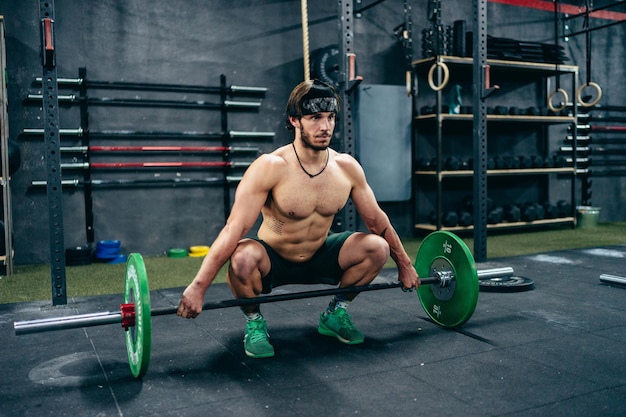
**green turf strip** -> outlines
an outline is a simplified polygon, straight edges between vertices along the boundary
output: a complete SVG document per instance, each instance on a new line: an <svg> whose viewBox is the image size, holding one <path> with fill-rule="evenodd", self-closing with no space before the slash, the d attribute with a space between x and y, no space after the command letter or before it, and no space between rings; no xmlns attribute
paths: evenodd
<svg viewBox="0 0 626 417"><path fill-rule="evenodd" d="M513 231L499 232L490 232L487 241L487 254L488 260L506 257L588 247L626 245L626 221L615 223L600 223L597 227L585 229L560 228L517 232ZM66 283L68 299L75 297L123 293L126 264L111 264L93 263L86 266L72 266L66 268ZM12 277L0 276L0 304L32 301L51 300L51 292L50 265L16 265ZM166 256L144 257L151 289L184 287L194 278L203 258L170 258ZM413 261L422 238L402 238L405 248ZM470 249L473 250L473 241L471 232L461 236ZM222 268L215 282L225 282L226 269ZM390 260L386 266L393 267L394 263Z"/></svg>

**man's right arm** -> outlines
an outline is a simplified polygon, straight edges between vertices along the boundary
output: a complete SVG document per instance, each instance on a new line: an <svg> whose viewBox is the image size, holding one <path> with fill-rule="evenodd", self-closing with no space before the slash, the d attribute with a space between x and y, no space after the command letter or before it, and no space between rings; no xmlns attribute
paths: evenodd
<svg viewBox="0 0 626 417"><path fill-rule="evenodd" d="M221 268L229 259L234 252L239 242L250 230L254 225L267 198L269 193L280 176L280 165L284 162L280 158L270 155L262 155L247 169L235 192L235 200L229 217L225 225L212 245L210 250L204 259L194 279L185 290L182 295L177 314L187 318L195 318L202 310L204 295Z"/></svg>

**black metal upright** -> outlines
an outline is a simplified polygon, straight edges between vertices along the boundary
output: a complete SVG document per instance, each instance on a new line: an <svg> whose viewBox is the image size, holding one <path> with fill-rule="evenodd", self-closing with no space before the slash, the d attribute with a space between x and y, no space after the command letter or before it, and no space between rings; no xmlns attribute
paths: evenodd
<svg viewBox="0 0 626 417"><path fill-rule="evenodd" d="M474 242L474 259L479 262L486 260L487 256L487 132L487 112L485 100L488 94L489 74L489 69L486 63L487 55L487 0L474 0L473 5L473 99L473 147L474 173L473 177L474 213L474 228L473 232Z"/></svg>
<svg viewBox="0 0 626 417"><path fill-rule="evenodd" d="M355 72L354 35L353 29L354 19L354 5L352 0L338 0L338 20L340 59L340 69L338 93L340 97L342 106L341 111L341 151L355 157L355 126L352 114L352 110L354 102L354 92L357 84ZM353 203L350 199L347 204L335 218L335 230L357 230L357 214Z"/></svg>
<svg viewBox="0 0 626 417"><path fill-rule="evenodd" d="M83 154L83 162L90 163L90 152L88 151L90 144L89 122L87 82L87 71L84 66L79 69L79 79L85 80L79 85L80 103L80 115L82 136L81 140L82 146L86 148ZM90 169L85 169L83 173L85 216L85 221L86 239L89 244L93 244L95 241L92 186Z"/></svg>
<svg viewBox="0 0 626 417"><path fill-rule="evenodd" d="M40 0L41 33L42 45L41 54L43 71L42 84L44 124L44 134L46 153L48 213L49 217L50 247L52 299L53 305L67 304L66 283L66 268L64 246L61 173L58 98L55 43L54 38L54 0Z"/></svg>
<svg viewBox="0 0 626 417"><path fill-rule="evenodd" d="M226 82L226 76L223 74L220 75L220 83L221 113L220 117L221 125L221 131L223 132L222 141L222 146L226 147L229 146L228 111L226 106L226 102L228 97L228 88ZM230 173L230 166L223 166L223 173L224 178L223 185L223 200L225 220L226 222L230 214L231 207L230 186L227 179ZM224 162L229 162L229 152L224 152L222 158Z"/></svg>

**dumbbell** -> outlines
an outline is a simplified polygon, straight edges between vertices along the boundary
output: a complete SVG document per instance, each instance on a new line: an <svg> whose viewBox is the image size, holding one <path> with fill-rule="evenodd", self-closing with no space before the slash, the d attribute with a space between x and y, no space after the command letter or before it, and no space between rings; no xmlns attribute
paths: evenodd
<svg viewBox="0 0 626 417"><path fill-rule="evenodd" d="M543 203L543 206L545 214L545 218L548 219L553 219L558 217L558 210L556 206L552 204L548 201L547 201Z"/></svg>
<svg viewBox="0 0 626 417"><path fill-rule="evenodd" d="M526 115L534 116L538 116L540 115L540 111L538 108L534 107L531 106L526 109Z"/></svg>
<svg viewBox="0 0 626 417"><path fill-rule="evenodd" d="M536 220L543 220L545 217L545 210L542 204L532 202L528 202L527 205L530 206L534 207L536 215Z"/></svg>
<svg viewBox="0 0 626 417"><path fill-rule="evenodd" d="M454 227L458 225L458 221L459 219L458 214L454 211L448 211L443 214L441 220L442 226L447 227ZM436 225L437 221L435 212L433 210L429 217L431 224Z"/></svg>
<svg viewBox="0 0 626 417"><path fill-rule="evenodd" d="M502 206L497 206L493 208L494 209L488 211L487 219L487 223L490 224L497 224L502 222L504 213L504 210Z"/></svg>
<svg viewBox="0 0 626 417"><path fill-rule="evenodd" d="M555 155L553 158L555 167L566 167L567 165L567 160L565 156L561 155Z"/></svg>
<svg viewBox="0 0 626 417"><path fill-rule="evenodd" d="M530 158L526 156L519 156L518 159L520 164L520 168L523 169L527 169L531 167L532 166L532 162Z"/></svg>
<svg viewBox="0 0 626 417"><path fill-rule="evenodd" d="M571 215L572 213L572 207L570 203L564 200L558 200L556 204L557 209L558 217L566 217Z"/></svg>
<svg viewBox="0 0 626 417"><path fill-rule="evenodd" d="M533 155L530 159L532 168L542 168L544 165L544 158L541 156L537 155Z"/></svg>
<svg viewBox="0 0 626 417"><path fill-rule="evenodd" d="M460 226L467 227L473 224L473 215L469 212L465 210L459 210L458 213L458 225Z"/></svg>
<svg viewBox="0 0 626 417"><path fill-rule="evenodd" d="M487 160L487 168L488 170L492 170L496 168L495 158L490 156ZM473 158L469 158L467 162L467 168L470 169L474 169L474 162Z"/></svg>
<svg viewBox="0 0 626 417"><path fill-rule="evenodd" d="M522 207L521 212L521 219L526 222L531 222L536 220L537 218L537 214L535 206L526 204Z"/></svg>
<svg viewBox="0 0 626 417"><path fill-rule="evenodd" d="M510 168L513 169L519 169L521 164L519 159L511 156L507 157L506 156L507 162L507 164L510 164Z"/></svg>
<svg viewBox="0 0 626 417"><path fill-rule="evenodd" d="M546 168L550 168L554 167L554 160L552 157L548 156L547 155L544 159L544 161L543 166Z"/></svg>
<svg viewBox="0 0 626 417"><path fill-rule="evenodd" d="M505 220L509 222L519 222L521 218L521 212L520 208L516 205L515 204L511 204L509 205L505 205L504 208L504 220Z"/></svg>
<svg viewBox="0 0 626 417"><path fill-rule="evenodd" d="M461 168L462 164L461 160L459 158L452 156L448 156L450 157L447 157L444 163L444 166L446 170L458 170Z"/></svg>
<svg viewBox="0 0 626 417"><path fill-rule="evenodd" d="M494 110L494 114L499 115L507 115L509 114L509 110L508 107L504 106L496 106Z"/></svg>
<svg viewBox="0 0 626 417"><path fill-rule="evenodd" d="M514 158L510 156L504 156L503 159L503 165L505 169L510 169L514 168Z"/></svg>
<svg viewBox="0 0 626 417"><path fill-rule="evenodd" d="M505 169L505 165L504 158L500 156L496 156L493 158L494 168L497 169Z"/></svg>

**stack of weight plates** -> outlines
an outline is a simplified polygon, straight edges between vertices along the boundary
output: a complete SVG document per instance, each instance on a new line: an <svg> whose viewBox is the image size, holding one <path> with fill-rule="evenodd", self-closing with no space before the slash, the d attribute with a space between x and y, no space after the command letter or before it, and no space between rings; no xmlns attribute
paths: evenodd
<svg viewBox="0 0 626 417"><path fill-rule="evenodd" d="M191 257L204 257L209 251L209 246L197 245L196 246L192 246L189 248L189 252L188 256Z"/></svg>
<svg viewBox="0 0 626 417"><path fill-rule="evenodd" d="M78 246L65 249L66 266L76 266L87 265L91 264L92 258L92 251L90 245L83 246Z"/></svg>
<svg viewBox="0 0 626 417"><path fill-rule="evenodd" d="M187 250L183 248L169 248L167 252L167 256L171 258L183 258L187 257Z"/></svg>
<svg viewBox="0 0 626 417"><path fill-rule="evenodd" d="M118 240L102 240L97 242L95 257L99 260L103 262L112 263L122 263L126 261L126 256L121 253L121 242Z"/></svg>

